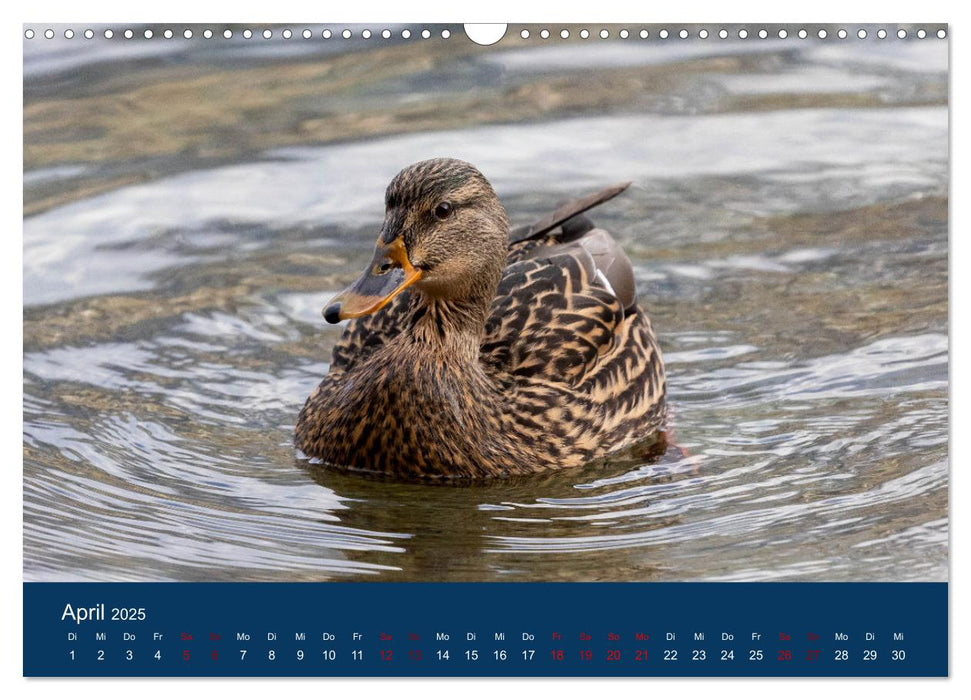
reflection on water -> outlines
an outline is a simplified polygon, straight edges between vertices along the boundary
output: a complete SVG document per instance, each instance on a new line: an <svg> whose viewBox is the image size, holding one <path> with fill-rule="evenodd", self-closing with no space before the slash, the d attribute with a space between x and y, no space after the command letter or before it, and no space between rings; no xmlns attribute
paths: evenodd
<svg viewBox="0 0 971 700"><path fill-rule="evenodd" d="M175 50L135 41L133 52L96 38L86 50L25 42L24 429L25 575L28 580L794 580L941 580L947 578L948 380L947 289L947 51L945 41L830 42L530 43L515 38L484 49L453 40L301 45L183 42ZM668 364L671 443L662 454L629 454L611 463L536 477L457 487L406 484L342 474L294 458L292 424L305 397L323 374L339 330L323 325L319 308L369 260L387 181L402 165L439 154L467 158L492 179L516 224L544 214L562 198L631 178L632 191L598 211L598 221L623 241L635 264L641 300L654 319Z"/></svg>

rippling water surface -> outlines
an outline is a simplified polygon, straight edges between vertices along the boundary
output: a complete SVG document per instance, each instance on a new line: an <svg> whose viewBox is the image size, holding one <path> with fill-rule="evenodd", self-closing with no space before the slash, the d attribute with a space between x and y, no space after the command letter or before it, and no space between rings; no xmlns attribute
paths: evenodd
<svg viewBox="0 0 971 700"><path fill-rule="evenodd" d="M516 32L494 48L474 47L460 37L426 42L181 42L25 42L24 401L25 578L31 580L943 580L947 578L948 394L948 171L947 44L941 40L711 42L523 43ZM297 459L290 438L299 407L323 374L340 330L324 325L319 309L370 260L387 181L405 164L441 154L472 160L491 179L516 224L540 217L563 199L622 180L635 181L628 193L597 211L596 220L622 241L635 263L641 302L653 317L668 367L672 445L661 457L628 456L609 465L459 488L397 483L342 474Z"/></svg>

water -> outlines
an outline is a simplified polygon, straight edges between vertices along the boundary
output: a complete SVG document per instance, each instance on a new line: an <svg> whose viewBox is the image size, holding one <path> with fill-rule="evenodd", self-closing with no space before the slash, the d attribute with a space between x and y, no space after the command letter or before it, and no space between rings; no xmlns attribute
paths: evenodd
<svg viewBox="0 0 971 700"><path fill-rule="evenodd" d="M947 41L836 41L525 43L514 37L488 49L470 46L453 35L449 41L345 42L134 42L130 52L110 42L25 41L24 288L24 574L35 580L946 580L948 546L948 172ZM387 181L405 164L439 154L469 159L493 181L515 224L546 214L560 199L629 179L630 192L598 210L596 219L622 241L635 264L641 302L654 319L667 364L673 445L660 458L627 457L605 466L463 487L398 483L343 474L297 459L291 444L293 423L304 399L323 374L340 330L324 325L319 309L370 260Z"/></svg>

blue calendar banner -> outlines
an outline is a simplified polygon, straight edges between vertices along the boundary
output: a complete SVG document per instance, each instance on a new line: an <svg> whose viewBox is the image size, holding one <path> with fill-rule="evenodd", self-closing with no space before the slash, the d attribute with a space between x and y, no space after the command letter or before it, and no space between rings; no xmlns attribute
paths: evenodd
<svg viewBox="0 0 971 700"><path fill-rule="evenodd" d="M948 672L948 585L944 583L131 583L25 583L24 588L24 676L802 676L946 676Z"/></svg>

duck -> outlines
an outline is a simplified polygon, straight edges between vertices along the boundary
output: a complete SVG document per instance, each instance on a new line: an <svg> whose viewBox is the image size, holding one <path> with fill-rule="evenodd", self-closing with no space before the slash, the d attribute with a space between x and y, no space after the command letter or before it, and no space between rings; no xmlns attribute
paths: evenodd
<svg viewBox="0 0 971 700"><path fill-rule="evenodd" d="M295 425L295 448L317 464L403 479L474 480L533 474L587 465L663 432L666 392L664 364L651 321L637 300L632 264L616 240L584 213L627 190L628 182L564 203L542 220L510 230L507 213L486 177L474 165L454 158L437 158L408 165L391 180L384 195L385 213L372 260L358 279L326 304L322 314L327 322L347 324L333 351L327 374L306 400Z"/></svg>

